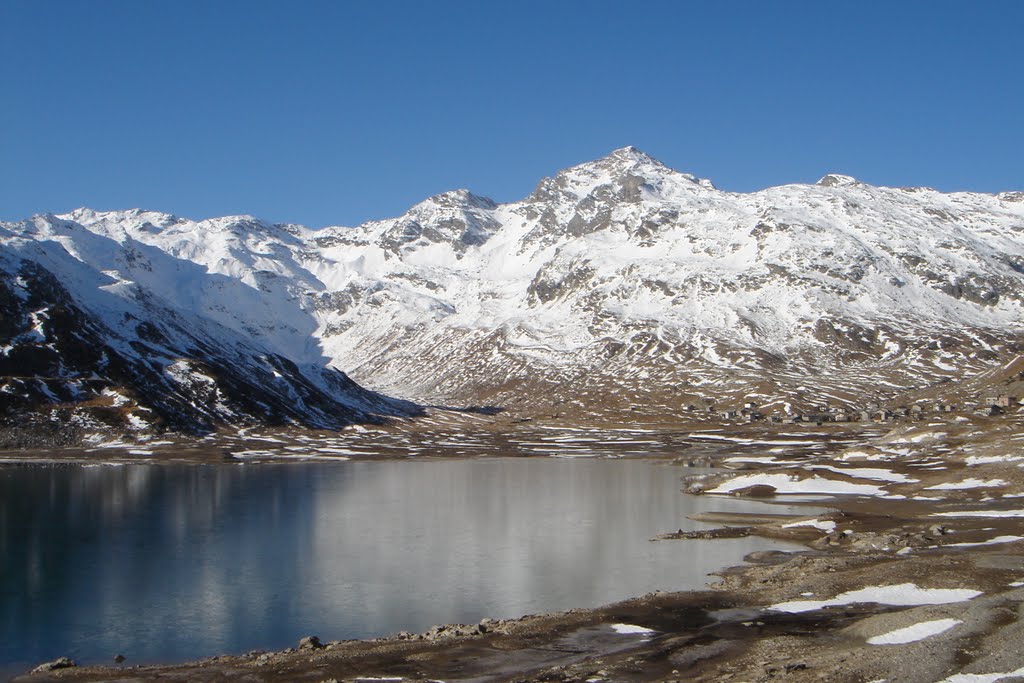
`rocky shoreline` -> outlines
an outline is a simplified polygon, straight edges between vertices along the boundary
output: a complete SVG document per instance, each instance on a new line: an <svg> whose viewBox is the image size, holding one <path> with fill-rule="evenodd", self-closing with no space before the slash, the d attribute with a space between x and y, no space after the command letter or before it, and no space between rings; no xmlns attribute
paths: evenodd
<svg viewBox="0 0 1024 683"><path fill-rule="evenodd" d="M805 543L804 551L753 553L745 564L722 571L718 582L705 591L651 594L600 608L470 624L440 625L420 634L402 633L376 640L331 642L308 639L285 651L249 653L169 666L67 667L17 676L18 683L51 680L80 681L423 681L894 681L919 683L1009 680L1024 673L1024 539L1022 523L1024 420L1008 418L905 425L836 450L745 459L741 454L720 463L735 470L687 486L714 495L781 495L795 491L827 497L828 514L813 516L705 514L700 520L719 525L711 530L665 535L655 542L681 543L750 534Z"/></svg>

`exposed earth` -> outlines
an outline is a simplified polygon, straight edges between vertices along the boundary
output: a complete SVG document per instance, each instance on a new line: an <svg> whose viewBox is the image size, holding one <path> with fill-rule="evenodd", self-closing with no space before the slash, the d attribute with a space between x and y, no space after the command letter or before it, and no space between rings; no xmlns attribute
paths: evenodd
<svg viewBox="0 0 1024 683"><path fill-rule="evenodd" d="M720 525L704 532L668 534L651 542L677 543L712 542L714 537L752 534L806 543L804 551L757 553L742 566L722 571L718 582L701 592L652 594L601 608L466 625L438 626L423 634L400 634L381 640L333 642L327 632L285 652L257 652L168 666L139 666L130 661L104 667L69 667L23 675L15 681L370 681L797 681L984 682L1024 680L1024 449L1024 416L1014 408L1001 415L933 414L892 422L726 425L710 420L627 429L615 425L588 429L552 422L518 422L509 416L436 412L425 426L396 425L329 435L304 432L213 439L191 449L171 442L144 447L105 448L114 458L176 460L301 457L422 456L445 444L454 455L607 455L674 458L682 464L716 464L726 469L708 479L683 478L682 489L705 495L749 495L792 502L792 494L813 495L813 505L831 510L816 516L707 514L700 520ZM52 458L96 461L97 454L67 449ZM39 454L8 452L4 459L36 460ZM729 457L721 457L723 440L732 445Z"/></svg>

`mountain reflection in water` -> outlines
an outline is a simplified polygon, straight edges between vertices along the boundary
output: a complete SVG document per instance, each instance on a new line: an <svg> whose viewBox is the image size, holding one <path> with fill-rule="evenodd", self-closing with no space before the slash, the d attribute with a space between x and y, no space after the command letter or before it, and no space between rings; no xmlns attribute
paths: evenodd
<svg viewBox="0 0 1024 683"><path fill-rule="evenodd" d="M745 552L779 546L759 539L651 543L657 533L697 526L685 517L704 510L756 511L767 506L742 500L686 496L680 493L681 468L658 462L610 459L542 459L538 458L238 465L17 466L0 468L0 664L30 664L64 655L86 662L103 662L122 652L131 663L179 661L217 654L293 645L302 635L317 634L326 640L377 636L401 630L423 630L435 623L463 622L598 605L655 590L702 588L708 572L740 561Z"/></svg>

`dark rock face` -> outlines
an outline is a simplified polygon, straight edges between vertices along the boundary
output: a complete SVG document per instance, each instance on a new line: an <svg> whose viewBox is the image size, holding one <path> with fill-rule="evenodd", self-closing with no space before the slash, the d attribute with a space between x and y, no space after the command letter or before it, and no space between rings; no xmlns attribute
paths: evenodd
<svg viewBox="0 0 1024 683"><path fill-rule="evenodd" d="M829 320L821 317L814 325L814 334L815 338L833 348L863 354L875 354L880 353L883 346L879 341L879 334L877 329L871 329L849 321Z"/></svg>
<svg viewBox="0 0 1024 683"><path fill-rule="evenodd" d="M527 289L530 299L539 303L548 303L559 298L585 293L589 287L595 271L585 260L581 259L562 260L557 257L539 271Z"/></svg>
<svg viewBox="0 0 1024 683"><path fill-rule="evenodd" d="M488 212L497 206L492 200L475 195L465 190L457 190L432 197L414 207L409 213L380 235L376 243L384 249L399 256L404 248L442 243L450 245L458 253L463 253L469 247L482 245L500 226Z"/></svg>
<svg viewBox="0 0 1024 683"><path fill-rule="evenodd" d="M52 273L34 261L23 260L14 274L0 271L0 344L6 351L0 355L0 448L75 446L88 433L132 434L170 430L192 434L209 433L222 424L298 425L334 429L356 422L381 421L390 416L416 413L417 407L367 391L334 368L303 369L282 356L247 345L242 339L231 345L209 338L195 321L185 321L153 301L146 307L152 318L142 321L127 313L120 328L114 330L80 306Z"/></svg>

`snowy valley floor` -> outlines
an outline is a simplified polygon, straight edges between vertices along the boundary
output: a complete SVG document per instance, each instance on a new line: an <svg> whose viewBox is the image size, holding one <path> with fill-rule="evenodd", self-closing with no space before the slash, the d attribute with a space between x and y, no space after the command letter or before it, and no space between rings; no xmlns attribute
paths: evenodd
<svg viewBox="0 0 1024 683"><path fill-rule="evenodd" d="M591 429L555 424L513 424L498 417L442 415L417 433L402 427L337 435L280 434L219 437L193 449L171 442L146 445L96 444L108 460L251 460L314 457L355 458L367 456L494 455L658 457L695 465L715 464L729 469L710 478L683 478L682 489L708 496L748 495L791 502L796 495L830 512L813 516L708 514L701 519L719 526L700 532L665 534L657 543L705 543L717 536L757 535L806 543L806 550L794 553L770 552L747 557L747 564L723 571L718 582L701 592L652 594L598 609L526 617L517 620L437 627L425 634L406 634L370 641L313 642L295 650L220 657L182 665L66 668L26 675L16 681L395 681L858 681L983 683L1024 679L1024 467L1024 417L1016 414L994 417L952 416L886 425L655 425L647 429L614 425ZM98 453L81 450L45 455L49 460L96 460ZM3 460L38 460L34 453L6 453ZM723 441L731 444L727 457L720 457Z"/></svg>

